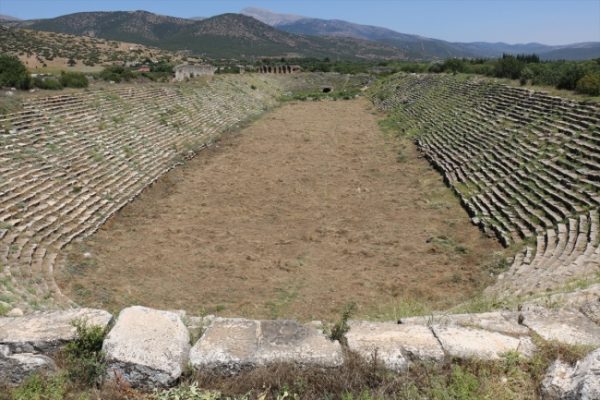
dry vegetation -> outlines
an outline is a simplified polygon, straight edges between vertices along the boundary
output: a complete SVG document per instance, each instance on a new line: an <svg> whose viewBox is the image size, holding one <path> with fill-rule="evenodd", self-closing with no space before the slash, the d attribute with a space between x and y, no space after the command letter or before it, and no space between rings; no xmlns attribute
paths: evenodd
<svg viewBox="0 0 600 400"><path fill-rule="evenodd" d="M89 37L50 32L38 31L0 26L0 52L17 56L31 72L53 72L63 69L75 70L85 72L100 71L104 65L109 65L116 62L130 62L135 63L142 62L147 59L158 61L162 60L177 63L183 59L183 54L137 44ZM73 60L74 66L69 66L69 60Z"/></svg>

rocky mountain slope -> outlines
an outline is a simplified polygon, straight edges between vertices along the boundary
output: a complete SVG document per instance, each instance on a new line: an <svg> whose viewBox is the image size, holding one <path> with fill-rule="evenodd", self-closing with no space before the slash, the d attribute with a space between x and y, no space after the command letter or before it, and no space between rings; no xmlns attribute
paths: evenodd
<svg viewBox="0 0 600 400"><path fill-rule="evenodd" d="M385 44L372 42L358 38L313 37L283 32L253 18L238 14L225 14L201 20L185 19L159 15L143 11L87 12L71 14L51 19L10 22L11 25L37 30L56 32L138 43L149 46L154 46L169 50L187 50L193 53L210 57L296 56L304 56L352 58L402 58L406 56L402 50Z"/></svg>

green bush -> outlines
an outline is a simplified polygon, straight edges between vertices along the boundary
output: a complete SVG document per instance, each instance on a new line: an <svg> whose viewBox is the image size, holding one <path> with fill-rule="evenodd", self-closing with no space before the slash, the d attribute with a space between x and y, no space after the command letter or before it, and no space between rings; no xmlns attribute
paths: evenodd
<svg viewBox="0 0 600 400"><path fill-rule="evenodd" d="M577 83L579 80L583 78L585 73L582 67L577 64L573 63L567 65L561 72L561 74L557 84L557 88L562 89L572 90L576 89Z"/></svg>
<svg viewBox="0 0 600 400"><path fill-rule="evenodd" d="M578 81L576 87L576 91L580 93L596 96L600 95L600 72L595 72L593 73L588 73Z"/></svg>
<svg viewBox="0 0 600 400"><path fill-rule="evenodd" d="M53 78L48 78L44 79L40 77L36 77L33 81L33 86L34 86L41 89L50 90L61 90L63 87L60 81Z"/></svg>
<svg viewBox="0 0 600 400"><path fill-rule="evenodd" d="M128 68L121 66L115 65L107 67L102 71L101 71L99 75L100 79L107 81L113 81L118 83L122 81L127 81L127 82L136 77L136 74Z"/></svg>
<svg viewBox="0 0 600 400"><path fill-rule="evenodd" d="M20 89L29 89L31 82L30 76L26 68L20 60L16 57L5 54L0 54L0 86L5 86L16 87Z"/></svg>
<svg viewBox="0 0 600 400"><path fill-rule="evenodd" d="M102 349L102 344L107 331L99 326L88 326L86 322L80 320L73 322L77 334L76 339L68 344L65 348L64 352L66 359L68 377L73 381L89 386L93 385L99 381L103 376L106 370L106 366Z"/></svg>
<svg viewBox="0 0 600 400"><path fill-rule="evenodd" d="M60 83L65 87L81 88L86 87L89 85L88 79L84 74L76 72L68 72L62 71L60 78Z"/></svg>

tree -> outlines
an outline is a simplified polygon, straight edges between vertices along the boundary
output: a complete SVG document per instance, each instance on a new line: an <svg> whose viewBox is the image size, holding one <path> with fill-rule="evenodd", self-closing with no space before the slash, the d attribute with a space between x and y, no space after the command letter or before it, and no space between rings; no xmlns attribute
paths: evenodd
<svg viewBox="0 0 600 400"><path fill-rule="evenodd" d="M576 90L578 92L594 96L600 95L600 72L593 73L588 73L577 82Z"/></svg>
<svg viewBox="0 0 600 400"><path fill-rule="evenodd" d="M29 89L31 82L31 78L26 68L20 60L16 57L5 54L0 54L0 86L7 86L16 87L20 89Z"/></svg>
<svg viewBox="0 0 600 400"><path fill-rule="evenodd" d="M77 62L72 58L69 58L68 62L67 63L69 67L71 67L75 66Z"/></svg>
<svg viewBox="0 0 600 400"><path fill-rule="evenodd" d="M447 59L444 63L442 67L444 71L448 71L453 73L454 74L465 71L465 63L461 60L457 58L453 58L451 59Z"/></svg>
<svg viewBox="0 0 600 400"><path fill-rule="evenodd" d="M514 79L519 79L521 74L522 69L524 68L525 64L524 62L519 60L515 57L511 55L504 54L502 59L498 60L495 67L495 77Z"/></svg>
<svg viewBox="0 0 600 400"><path fill-rule="evenodd" d="M557 88L562 89L573 90L577 87L577 82L584 77L585 72L581 66L575 63L568 63L562 70L558 81Z"/></svg>

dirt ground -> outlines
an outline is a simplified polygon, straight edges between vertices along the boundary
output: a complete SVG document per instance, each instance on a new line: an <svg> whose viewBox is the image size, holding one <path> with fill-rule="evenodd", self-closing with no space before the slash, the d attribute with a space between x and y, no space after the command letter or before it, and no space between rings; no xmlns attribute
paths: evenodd
<svg viewBox="0 0 600 400"><path fill-rule="evenodd" d="M358 316L376 319L391 319L415 304L444 308L466 300L489 282L489 272L482 268L501 247L493 240L482 236L440 177L418 153L413 145L383 133L378 125L379 116L365 99L346 101L297 102L284 105L236 134L232 134L185 165L168 173L85 242L72 246L68 265L58 278L63 291L81 304L115 310L133 303L165 309L184 309L193 314L211 313L258 318L337 319L345 304L356 302Z"/></svg>

